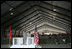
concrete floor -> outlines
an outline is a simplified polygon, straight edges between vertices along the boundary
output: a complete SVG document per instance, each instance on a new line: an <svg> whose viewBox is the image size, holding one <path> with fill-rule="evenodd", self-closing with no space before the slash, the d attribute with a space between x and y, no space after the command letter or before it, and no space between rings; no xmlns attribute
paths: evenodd
<svg viewBox="0 0 72 49"><path fill-rule="evenodd" d="M39 46L42 46L42 48L71 48L71 44L43 44ZM1 45L1 48L9 48L9 45Z"/></svg>
<svg viewBox="0 0 72 49"><path fill-rule="evenodd" d="M71 48L71 44L45 44L41 45L42 47L43 48Z"/></svg>

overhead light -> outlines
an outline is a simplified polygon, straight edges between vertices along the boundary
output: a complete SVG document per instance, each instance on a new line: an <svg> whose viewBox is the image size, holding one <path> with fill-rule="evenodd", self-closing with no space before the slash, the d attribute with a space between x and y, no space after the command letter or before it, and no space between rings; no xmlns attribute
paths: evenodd
<svg viewBox="0 0 72 49"><path fill-rule="evenodd" d="M32 24L31 21L30 24Z"/></svg>
<svg viewBox="0 0 72 49"><path fill-rule="evenodd" d="M8 9L11 11L13 8Z"/></svg>
<svg viewBox="0 0 72 49"><path fill-rule="evenodd" d="M13 15L13 13L9 14L12 15Z"/></svg>
<svg viewBox="0 0 72 49"><path fill-rule="evenodd" d="M56 9L53 9L53 11L56 11Z"/></svg>

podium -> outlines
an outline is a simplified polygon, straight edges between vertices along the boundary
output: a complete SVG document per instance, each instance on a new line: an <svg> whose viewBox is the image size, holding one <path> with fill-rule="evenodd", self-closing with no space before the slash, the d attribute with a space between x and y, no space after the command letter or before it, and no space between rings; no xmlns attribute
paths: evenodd
<svg viewBox="0 0 72 49"><path fill-rule="evenodd" d="M12 44L13 45L9 47L11 48L35 48L36 46L34 43L34 37L31 37L31 34L27 33L23 31L23 37L15 37L11 38L13 39ZM40 48L41 48L41 46L37 47Z"/></svg>
<svg viewBox="0 0 72 49"><path fill-rule="evenodd" d="M12 44L13 43L11 47L9 48L35 48L34 39L34 37L27 37L26 44L23 44L23 37L15 37L14 36L13 40ZM37 47L40 48L41 48L41 46Z"/></svg>

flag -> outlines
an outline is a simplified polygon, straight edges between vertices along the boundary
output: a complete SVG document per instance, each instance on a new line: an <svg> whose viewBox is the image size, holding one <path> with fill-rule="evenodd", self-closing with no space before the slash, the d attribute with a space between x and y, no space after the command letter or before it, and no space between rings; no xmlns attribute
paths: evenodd
<svg viewBox="0 0 72 49"><path fill-rule="evenodd" d="M37 44L39 43L39 39L37 29L36 25L35 27L34 38L34 43Z"/></svg>
<svg viewBox="0 0 72 49"><path fill-rule="evenodd" d="M10 36L9 36L11 40L12 37L11 26L9 26Z"/></svg>

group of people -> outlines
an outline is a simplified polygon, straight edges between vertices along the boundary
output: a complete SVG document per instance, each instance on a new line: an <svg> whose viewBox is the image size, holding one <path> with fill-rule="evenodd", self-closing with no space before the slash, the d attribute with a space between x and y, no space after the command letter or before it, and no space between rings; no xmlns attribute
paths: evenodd
<svg viewBox="0 0 72 49"><path fill-rule="evenodd" d="M66 44L71 42L71 38L70 34L57 34L59 35L54 34L52 35L42 35L44 36L40 35L39 36L39 43L42 44Z"/></svg>

